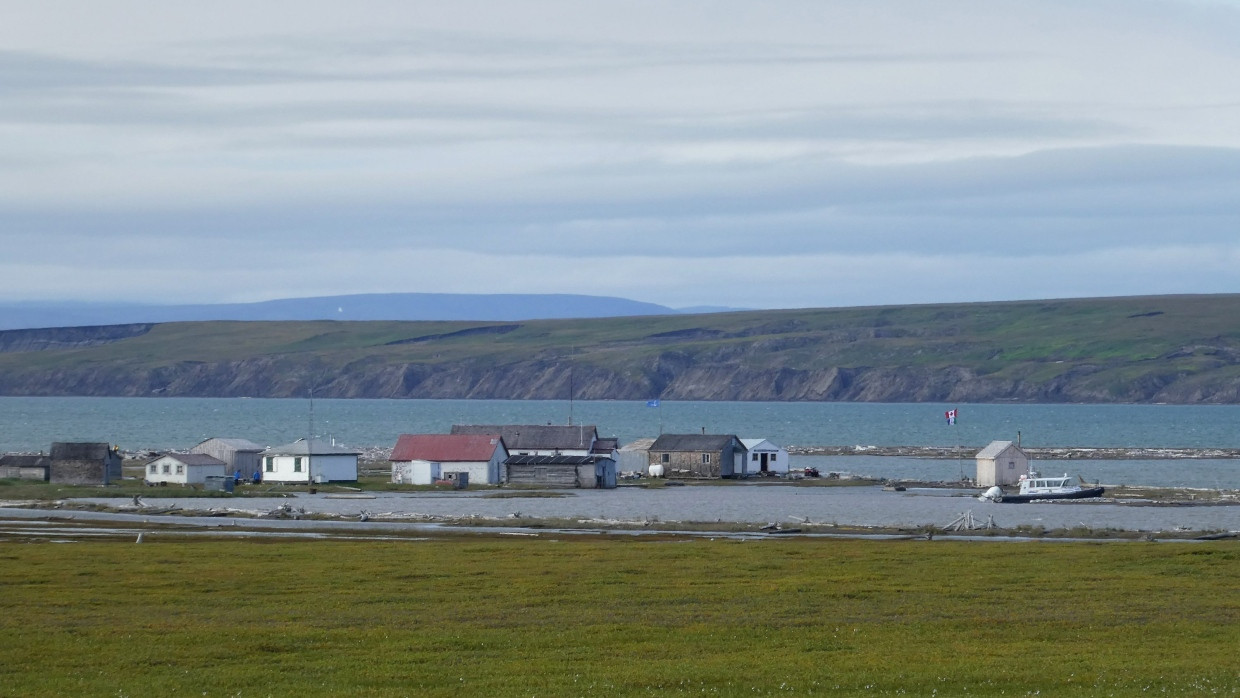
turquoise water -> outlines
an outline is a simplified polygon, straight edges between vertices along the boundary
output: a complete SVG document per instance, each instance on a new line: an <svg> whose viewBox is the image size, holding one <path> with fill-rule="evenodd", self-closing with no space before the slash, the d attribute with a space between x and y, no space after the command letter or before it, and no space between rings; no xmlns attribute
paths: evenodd
<svg viewBox="0 0 1240 698"><path fill-rule="evenodd" d="M785 446L882 445L981 446L995 439L1021 439L1025 446L1240 448L1240 406L944 404L664 402L657 408L643 402L607 401L395 400L307 400L220 398L54 398L0 397L0 452L47 450L53 441L106 441L130 450L184 449L213 436L243 437L261 444L283 444L312 432L354 447L391 446L401 433L444 433L455 423L567 423L596 425L601 435L619 437L621 442L661 433L734 433L742 437L764 437ZM947 425L942 413L953 406L960 411L956 426Z"/></svg>

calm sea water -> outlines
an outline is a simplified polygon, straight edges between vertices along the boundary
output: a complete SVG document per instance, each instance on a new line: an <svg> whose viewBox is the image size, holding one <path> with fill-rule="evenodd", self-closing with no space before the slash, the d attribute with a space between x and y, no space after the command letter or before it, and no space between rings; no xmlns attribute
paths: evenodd
<svg viewBox="0 0 1240 698"><path fill-rule="evenodd" d="M0 452L39 452L55 441L107 441L128 450L183 449L215 436L243 437L267 446L287 443L313 432L353 447L392 446L401 433L443 433L456 423L567 423L597 425L601 435L619 437L622 443L661 433L734 433L743 437L763 437L785 446L886 445L982 446L994 439L1021 439L1025 446L1240 448L1240 406L800 403L662 402L658 408L631 401L541 401L440 400L326 400L175 398L52 398L0 397ZM1111 483L1156 484L1172 479L1201 486L1237 487L1237 461L1122 461L1117 464L1092 461L1085 464L1047 465L1048 470L1062 469ZM969 463L887 458L867 462L860 456L847 458L843 464L822 463L828 469L896 477L935 475L947 480L972 467ZM959 409L957 425L948 426L942 413L949 408ZM1137 467L1157 475L1123 478Z"/></svg>

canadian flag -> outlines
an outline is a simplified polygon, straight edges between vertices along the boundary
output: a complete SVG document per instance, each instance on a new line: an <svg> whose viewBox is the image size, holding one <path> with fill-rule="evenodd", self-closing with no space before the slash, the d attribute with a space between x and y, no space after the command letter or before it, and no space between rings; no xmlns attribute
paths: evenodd
<svg viewBox="0 0 1240 698"><path fill-rule="evenodd" d="M957 416L957 409L953 408L945 412L945 415L948 425L952 425L955 424Z"/></svg>

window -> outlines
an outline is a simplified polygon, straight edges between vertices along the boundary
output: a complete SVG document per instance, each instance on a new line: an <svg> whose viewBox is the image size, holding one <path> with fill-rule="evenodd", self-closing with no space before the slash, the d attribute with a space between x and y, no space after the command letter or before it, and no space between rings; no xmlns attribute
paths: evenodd
<svg viewBox="0 0 1240 698"><path fill-rule="evenodd" d="M270 457L265 457L265 472L274 472L274 458L269 456Z"/></svg>
<svg viewBox="0 0 1240 698"><path fill-rule="evenodd" d="M755 462L759 461L759 454L755 451L753 454L752 452L752 456L751 460Z"/></svg>
<svg viewBox="0 0 1240 698"><path fill-rule="evenodd" d="M666 453L663 453L661 457L661 462L664 463L670 463L670 454Z"/></svg>
<svg viewBox="0 0 1240 698"><path fill-rule="evenodd" d="M171 469L170 464L164 464L162 467L162 473L165 474L169 474L171 473Z"/></svg>
<svg viewBox="0 0 1240 698"><path fill-rule="evenodd" d="M298 473L302 472L302 457L294 457L294 462L293 471Z"/></svg>
<svg viewBox="0 0 1240 698"><path fill-rule="evenodd" d="M702 453L702 464L709 464L711 461L711 455L708 453Z"/></svg>
<svg viewBox="0 0 1240 698"><path fill-rule="evenodd" d="M175 471L177 475L180 475L184 474L184 465L180 464L176 464Z"/></svg>
<svg viewBox="0 0 1240 698"><path fill-rule="evenodd" d="M1008 469L1010 470L1014 470L1015 469L1015 465L1014 461L1009 461L1008 465Z"/></svg>
<svg viewBox="0 0 1240 698"><path fill-rule="evenodd" d="M775 462L777 459L777 453L771 453L769 458L770 462Z"/></svg>
<svg viewBox="0 0 1240 698"><path fill-rule="evenodd" d="M149 470L150 474L157 474L158 472L158 467L156 464L152 464L149 466Z"/></svg>

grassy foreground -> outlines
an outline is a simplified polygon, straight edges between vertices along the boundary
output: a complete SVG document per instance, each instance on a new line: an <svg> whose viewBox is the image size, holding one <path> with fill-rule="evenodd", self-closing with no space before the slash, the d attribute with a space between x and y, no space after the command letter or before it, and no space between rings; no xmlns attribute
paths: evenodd
<svg viewBox="0 0 1240 698"><path fill-rule="evenodd" d="M488 538L471 536L406 542L176 542L0 543L0 695L460 695L813 694L853 692L961 695L1125 695L1149 692L1240 693L1240 546L1228 541L1192 544L1077 544L806 540L732 541Z"/></svg>

